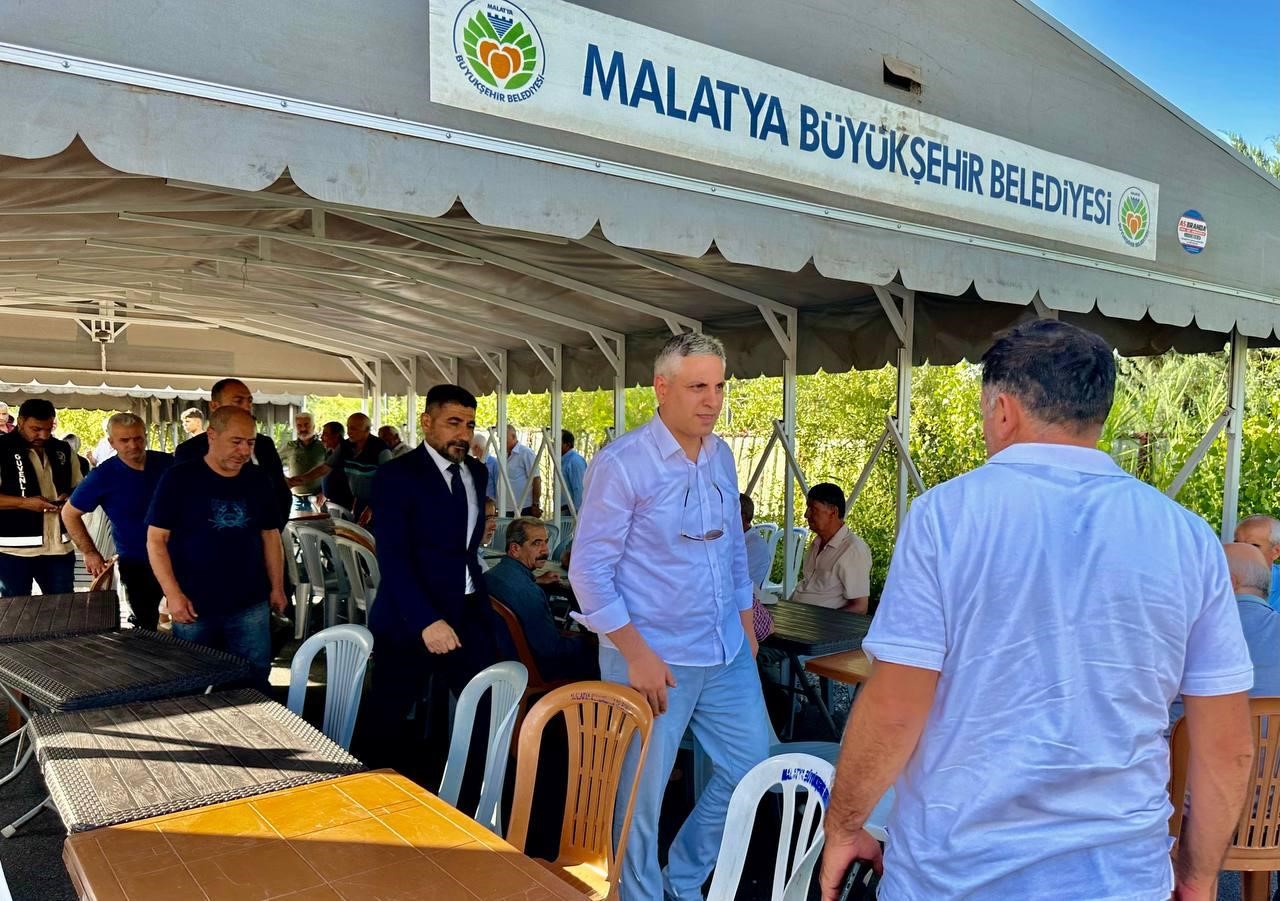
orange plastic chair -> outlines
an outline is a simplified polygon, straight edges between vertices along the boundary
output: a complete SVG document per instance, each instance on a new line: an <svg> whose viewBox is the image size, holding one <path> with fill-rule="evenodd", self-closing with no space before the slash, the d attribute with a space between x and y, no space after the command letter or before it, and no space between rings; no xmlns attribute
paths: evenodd
<svg viewBox="0 0 1280 901"><path fill-rule="evenodd" d="M568 740L568 780L558 859L546 867L594 899L614 898L621 872L638 784L647 757L654 718L646 699L630 687L599 681L575 683L552 690L533 707L520 731L516 781L507 841L522 851L525 846L543 731L551 719L564 715ZM639 764L630 785L622 785L622 766L633 740L639 740ZM615 850L612 839L616 800L624 789L627 794L619 844Z"/></svg>
<svg viewBox="0 0 1280 901"><path fill-rule="evenodd" d="M1254 741L1254 781L1250 789L1222 869L1242 872L1242 901L1270 901L1270 874L1280 869L1280 804L1275 800L1280 794L1280 698L1250 698L1251 725ZM1190 744L1183 717L1175 723L1171 737L1171 797L1173 812L1170 821L1170 833L1176 840L1180 837L1186 804L1186 786Z"/></svg>
<svg viewBox="0 0 1280 901"><path fill-rule="evenodd" d="M507 605L491 595L490 600L492 608L502 620L507 629L515 648L518 661L528 670L528 683L521 700L514 728L518 735L530 701L539 697L554 689L571 683L571 680L546 680L539 671L536 660L524 634L522 625L514 612Z"/></svg>

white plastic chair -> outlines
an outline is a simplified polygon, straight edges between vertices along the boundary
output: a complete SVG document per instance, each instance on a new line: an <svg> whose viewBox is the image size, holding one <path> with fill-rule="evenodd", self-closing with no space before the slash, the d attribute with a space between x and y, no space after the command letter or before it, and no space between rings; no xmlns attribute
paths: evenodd
<svg viewBox="0 0 1280 901"><path fill-rule="evenodd" d="M350 589L335 537L315 527L301 526L295 532L302 550L302 560L308 582L312 585L313 592L322 592L325 609L325 627L334 626L338 620L338 609L349 601Z"/></svg>
<svg viewBox="0 0 1280 901"><path fill-rule="evenodd" d="M297 534L300 526L291 522L285 525L282 531L282 541L285 570L289 581L293 586L294 628L294 640L301 640L306 633L310 606L312 602L312 587L300 562L301 546Z"/></svg>
<svg viewBox="0 0 1280 901"><path fill-rule="evenodd" d="M518 517L512 516L498 516L495 532L489 543L488 547L497 551L505 555L506 551L505 538L507 529L511 522Z"/></svg>
<svg viewBox="0 0 1280 901"><path fill-rule="evenodd" d="M787 570L790 584L795 585L800 574L801 565L806 543L811 533L808 528L792 526L789 531L789 539L792 550L791 563ZM784 590L784 584L767 580L762 586L762 590L781 596ZM780 528L772 539L773 551L771 558L771 566L776 554L783 532Z"/></svg>
<svg viewBox="0 0 1280 901"><path fill-rule="evenodd" d="M334 520L334 534L340 536L345 534L356 537L367 542L370 547L376 547L376 540L373 534L369 530L355 522L346 520Z"/></svg>
<svg viewBox="0 0 1280 901"><path fill-rule="evenodd" d="M811 756L824 761L834 767L838 759L841 746L839 742L827 741L803 741L783 742L776 733L771 722L767 720L769 735L769 756L773 757L791 754ZM694 785L695 799L704 790L710 779L714 766L709 756L695 740L693 744L694 764Z"/></svg>
<svg viewBox="0 0 1280 901"><path fill-rule="evenodd" d="M778 539L774 537L779 533L779 526L774 523L765 522L756 524L751 527L752 530L757 532L766 542L771 552L776 552L777 543Z"/></svg>
<svg viewBox="0 0 1280 901"><path fill-rule="evenodd" d="M354 518L351 511L347 508L331 501L326 501L325 508L325 512L333 519L340 519L352 522Z"/></svg>
<svg viewBox="0 0 1280 901"><path fill-rule="evenodd" d="M380 571L375 554L360 542L338 534L335 539L350 589L349 596L348 619L354 622L356 610L362 611L367 623L370 610L376 598L377 589L380 582Z"/></svg>
<svg viewBox="0 0 1280 901"><path fill-rule="evenodd" d="M322 730L329 738L345 749L349 749L359 709L367 665L374 643L373 634L362 625L344 624L325 629L305 641L296 652L291 664L287 707L296 714L302 716L311 663L318 652L324 650L326 667L325 707Z"/></svg>
<svg viewBox="0 0 1280 901"><path fill-rule="evenodd" d="M491 690L489 738L480 798L474 819L501 837L501 798L505 780L507 759L520 702L528 683L528 669L517 661L507 661L495 664L477 674L468 684L459 696L454 717L449 753L438 796L448 804L456 806L466 766L477 706L484 693Z"/></svg>
<svg viewBox="0 0 1280 901"><path fill-rule="evenodd" d="M834 768L826 761L804 754L785 754L771 757L756 765L734 789L725 821L735 827L725 829L707 901L734 901L751 839L751 830L761 798L774 789L781 791L783 808L771 899L780 901L788 895L803 898L817 855L811 855L812 846L822 840L822 825L834 776ZM796 833L797 795L802 788L806 793L807 799ZM803 882L803 887L797 895L791 889L792 884ZM794 852L792 846L792 835L796 835Z"/></svg>

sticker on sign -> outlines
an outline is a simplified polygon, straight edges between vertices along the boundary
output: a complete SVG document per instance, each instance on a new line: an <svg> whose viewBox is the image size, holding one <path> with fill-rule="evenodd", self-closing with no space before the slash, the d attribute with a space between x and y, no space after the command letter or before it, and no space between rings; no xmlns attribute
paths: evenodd
<svg viewBox="0 0 1280 901"><path fill-rule="evenodd" d="M1189 253L1198 254L1204 249L1207 243L1207 223L1197 210L1187 210L1179 219L1177 226L1178 239L1181 246Z"/></svg>

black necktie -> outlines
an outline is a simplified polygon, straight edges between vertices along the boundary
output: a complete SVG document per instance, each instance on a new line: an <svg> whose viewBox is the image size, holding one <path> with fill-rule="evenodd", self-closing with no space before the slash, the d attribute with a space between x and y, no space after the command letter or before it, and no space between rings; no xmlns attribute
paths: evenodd
<svg viewBox="0 0 1280 901"><path fill-rule="evenodd" d="M469 542L470 536L467 529L468 513L468 501L464 485L461 476L461 471L459 463L452 463L447 467L451 474L451 489L454 514L460 523L464 548Z"/></svg>

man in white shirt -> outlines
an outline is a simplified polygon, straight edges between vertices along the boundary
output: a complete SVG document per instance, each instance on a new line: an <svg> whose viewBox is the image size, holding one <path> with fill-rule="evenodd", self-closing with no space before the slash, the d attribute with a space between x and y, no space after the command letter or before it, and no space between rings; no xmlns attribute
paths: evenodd
<svg viewBox="0 0 1280 901"><path fill-rule="evenodd" d="M868 610L872 557L865 540L850 531L844 523L846 501L842 489L832 483L820 483L811 487L807 497L805 519L815 536L804 558L801 579L790 599L802 603L863 614Z"/></svg>
<svg viewBox="0 0 1280 901"><path fill-rule="evenodd" d="M508 456L507 465L507 474L516 503L521 505L520 515L542 517L542 511L540 507L541 489L541 478L536 471L536 459L532 449L518 441L515 428L509 425L507 429L506 448Z"/></svg>
<svg viewBox="0 0 1280 901"><path fill-rule="evenodd" d="M586 476L583 503L570 564L570 579L583 612L578 618L600 636L600 668L603 679L632 686L647 698L656 716L648 756L639 784L620 885L623 901L654 901L661 898L701 901L701 888L716 861L732 791L743 776L768 753L768 724L756 665L751 586L741 532L734 453L713 431L724 401L725 353L719 340L694 332L670 338L656 358L654 383L659 412L647 424L620 437L596 454ZM671 846L665 873L658 863L658 821L664 792L682 736L689 727L714 764L714 774ZM634 746L623 771L622 785L628 785L637 764ZM615 843L620 837L622 812L615 818Z"/></svg>
<svg viewBox="0 0 1280 901"><path fill-rule="evenodd" d="M1204 521L1123 471L1096 446L1114 395L1115 365L1111 349L1097 336L1055 319L1021 324L1000 336L983 357L982 415L989 462L916 498L898 541L880 606L862 648L878 661L850 716L825 826L822 897L834 901L850 862L865 858L880 866L880 847L862 825L891 782L896 790L879 899L971 899L1042 898L1207 901L1243 803L1253 755L1246 700L1253 673L1220 543ZM1188 787L1196 802L1170 866L1167 710L1181 690L1191 746Z"/></svg>
<svg viewBox="0 0 1280 901"><path fill-rule="evenodd" d="M755 511L754 500L743 492L740 496L740 507L747 558L748 572L753 586L760 586L769 577L772 561L769 544L760 533L752 527Z"/></svg>

